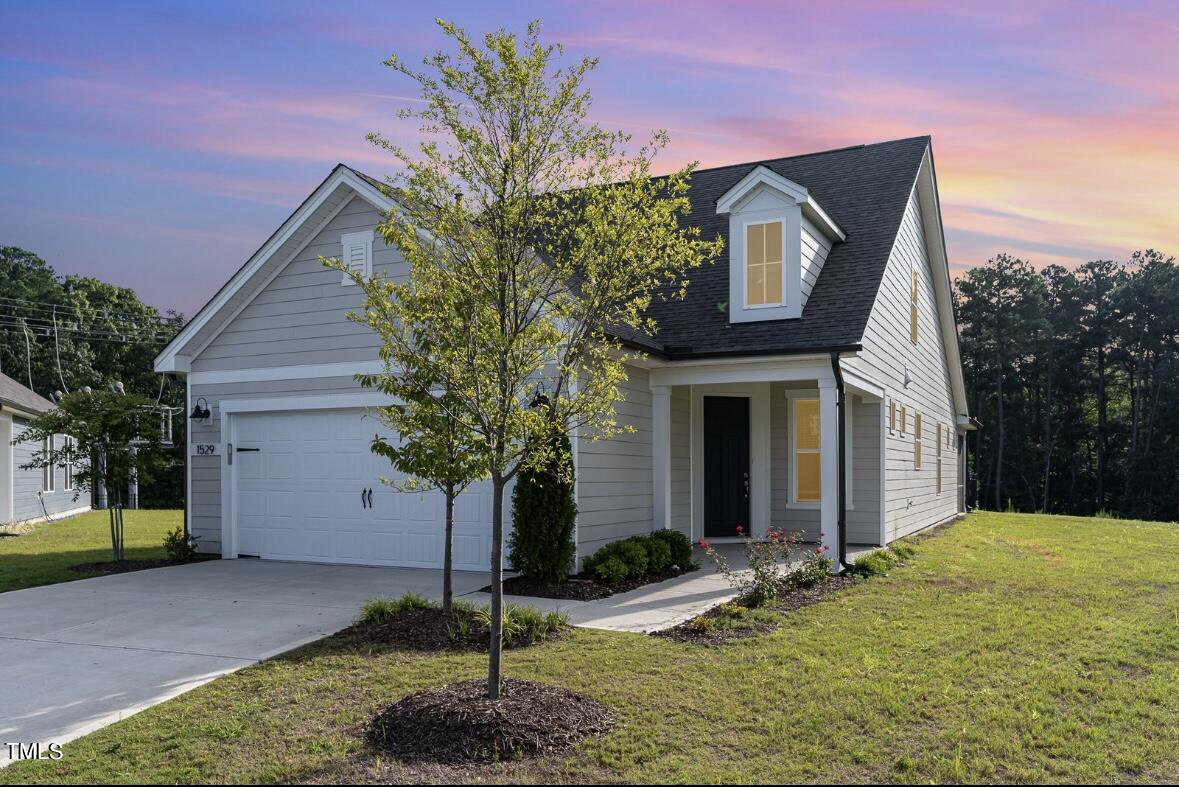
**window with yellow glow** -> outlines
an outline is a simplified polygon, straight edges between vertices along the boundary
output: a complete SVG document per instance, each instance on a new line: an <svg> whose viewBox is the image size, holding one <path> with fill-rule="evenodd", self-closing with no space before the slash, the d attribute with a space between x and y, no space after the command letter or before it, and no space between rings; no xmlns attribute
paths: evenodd
<svg viewBox="0 0 1179 787"><path fill-rule="evenodd" d="M910 314L911 320L911 341L916 344L918 340L918 272L915 267L911 272L911 310Z"/></svg>
<svg viewBox="0 0 1179 787"><path fill-rule="evenodd" d="M815 399L794 399L793 403L794 413L794 432L795 500L799 502L821 502L821 446L819 401Z"/></svg>
<svg viewBox="0 0 1179 787"><path fill-rule="evenodd" d="M780 305L783 300L782 286L783 254L782 221L746 225L746 306Z"/></svg>
<svg viewBox="0 0 1179 787"><path fill-rule="evenodd" d="M921 414L915 414L914 429L915 466L915 469L920 469L922 460L922 442L921 438L922 432Z"/></svg>

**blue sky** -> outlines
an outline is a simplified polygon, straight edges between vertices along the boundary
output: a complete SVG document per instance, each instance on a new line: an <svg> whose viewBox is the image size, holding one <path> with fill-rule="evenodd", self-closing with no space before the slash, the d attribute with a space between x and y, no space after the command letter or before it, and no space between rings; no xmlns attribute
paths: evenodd
<svg viewBox="0 0 1179 787"><path fill-rule="evenodd" d="M1179 248L1174 208L1179 196L1179 3L944 4L892 1L876 3L398 3L394 2L0 3L0 244L25 246L46 258L61 273L89 274L135 288L152 304L193 314L339 160L381 176L393 163L363 140L369 130L412 143L413 126L395 118L413 87L380 64L391 52L416 61L443 43L432 19L440 14L475 32L503 26L519 30L532 17L544 18L548 38L567 43L570 56L598 55L602 64L592 78L595 120L642 135L661 126L672 135L665 166L696 160L710 166L919 134L933 134L952 264L957 272L1002 250L1024 255L1038 265L1102 257L1125 258L1134 247Z"/></svg>

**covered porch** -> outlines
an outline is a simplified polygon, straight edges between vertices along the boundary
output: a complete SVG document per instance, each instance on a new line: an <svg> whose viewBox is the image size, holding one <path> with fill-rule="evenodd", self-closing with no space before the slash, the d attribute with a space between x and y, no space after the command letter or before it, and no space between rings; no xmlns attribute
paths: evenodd
<svg viewBox="0 0 1179 787"><path fill-rule="evenodd" d="M806 541L823 543L833 558L838 557L841 526L846 533L846 554L885 543L884 463L885 391L848 368L846 358L836 367L828 355L750 361L705 361L673 362L651 368L653 503L654 527L677 529L695 539L722 543L749 535L760 540L769 528L801 532Z"/></svg>

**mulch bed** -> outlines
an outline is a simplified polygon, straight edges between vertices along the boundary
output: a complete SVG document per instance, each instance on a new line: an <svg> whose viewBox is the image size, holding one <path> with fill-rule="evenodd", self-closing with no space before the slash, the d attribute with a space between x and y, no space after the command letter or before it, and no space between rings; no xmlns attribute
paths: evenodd
<svg viewBox="0 0 1179 787"><path fill-rule="evenodd" d="M164 558L144 559L127 559L120 561L105 561L86 563L70 566L69 570L79 573L94 573L104 575L118 574L156 568L180 565L208 560L221 559L216 555L202 555L188 561L177 561Z"/></svg>
<svg viewBox="0 0 1179 787"><path fill-rule="evenodd" d="M362 644L385 644L412 651L433 651L446 650L469 651L488 651L491 634L477 614L457 609L449 617L439 608L402 610L379 622L359 622L345 629L336 636L347 641ZM504 639L503 645L505 649L519 648L558 638L562 632L554 630L543 640L534 640L524 636Z"/></svg>
<svg viewBox="0 0 1179 787"><path fill-rule="evenodd" d="M510 595L566 600L592 601L636 589L640 587L680 576L689 572L674 566L661 572L634 579L629 579L617 585L608 586L599 584L589 577L581 575L575 575L560 583L551 583L524 576L513 576L503 580L504 593ZM488 594L492 589L488 586L480 590Z"/></svg>
<svg viewBox="0 0 1179 787"><path fill-rule="evenodd" d="M699 616L670 628L651 633L652 635L662 637L678 642L710 647L724 644L733 641L772 632L778 627L777 623L755 620L741 621L734 625L711 628L699 628L693 625L693 621L699 618L721 618L720 604ZM795 588L780 595L774 603L761 607L765 610L787 613L818 603L830 594L851 586L860 580L850 576L830 576L823 581L810 586ZM739 599L736 603L744 605Z"/></svg>
<svg viewBox="0 0 1179 787"><path fill-rule="evenodd" d="M473 679L408 695L376 715L370 723L365 735L370 745L405 762L427 762L451 764L484 763L535 757L564 751L583 739L609 731L614 723L614 715L608 708L594 700L562 688L525 680L503 679L500 698L495 702L486 697L487 682L482 679Z"/></svg>

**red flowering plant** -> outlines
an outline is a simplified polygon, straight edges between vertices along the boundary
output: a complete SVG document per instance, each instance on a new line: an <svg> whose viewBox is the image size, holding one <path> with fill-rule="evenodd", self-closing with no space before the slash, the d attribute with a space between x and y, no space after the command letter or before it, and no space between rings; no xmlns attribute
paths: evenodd
<svg viewBox="0 0 1179 787"><path fill-rule="evenodd" d="M825 554L826 548L821 546L815 550L805 549L802 544L802 534L797 531L788 531L772 526L767 528L764 540L755 540L746 534L746 529L739 525L736 529L737 534L745 537L745 549L748 566L748 571L735 571L729 565L727 560L708 542L702 539L696 543L715 563L718 570L738 592L741 601L753 607L767 605L781 593L793 587L814 584L831 572L832 562Z"/></svg>

